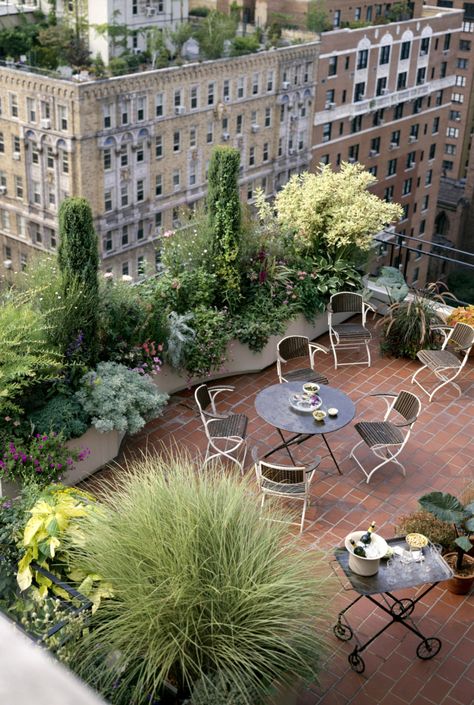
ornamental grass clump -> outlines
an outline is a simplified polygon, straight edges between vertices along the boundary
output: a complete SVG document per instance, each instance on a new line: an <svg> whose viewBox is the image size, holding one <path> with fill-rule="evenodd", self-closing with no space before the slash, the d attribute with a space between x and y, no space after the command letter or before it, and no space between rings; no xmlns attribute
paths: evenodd
<svg viewBox="0 0 474 705"><path fill-rule="evenodd" d="M83 519L83 545L73 548L71 559L81 571L97 573L113 586L114 597L102 603L83 642L79 644L71 662L78 664L79 674L113 703L132 702L137 705L152 702L166 679L177 685L180 696L191 691L195 682L214 682L216 677L232 685L244 705L256 705L255 694L264 695L274 681L291 686L298 677L315 679L323 646L319 618L328 611L327 576L321 578L317 556L290 539L287 524L263 521L258 501L247 484L217 471L199 475L189 458L179 455L169 458L145 456L123 471L119 483L104 489L104 511Z"/></svg>

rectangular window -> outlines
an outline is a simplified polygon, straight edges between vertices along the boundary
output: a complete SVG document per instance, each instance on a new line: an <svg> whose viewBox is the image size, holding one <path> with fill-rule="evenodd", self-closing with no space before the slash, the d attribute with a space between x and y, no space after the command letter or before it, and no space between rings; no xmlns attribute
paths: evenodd
<svg viewBox="0 0 474 705"><path fill-rule="evenodd" d="M436 143L432 143L430 146L428 159L430 160L435 158L436 150Z"/></svg>
<svg viewBox="0 0 474 705"><path fill-rule="evenodd" d="M173 104L175 108L177 107L181 107L182 103L182 98L181 89L176 89L174 92L173 100Z"/></svg>
<svg viewBox="0 0 474 705"><path fill-rule="evenodd" d="M429 54L430 38L428 37L424 37L421 39L420 46L420 56L423 56Z"/></svg>
<svg viewBox="0 0 474 705"><path fill-rule="evenodd" d="M436 106L440 106L442 104L443 100L443 90L439 90L441 91L437 91L435 95L435 104Z"/></svg>
<svg viewBox="0 0 474 705"><path fill-rule="evenodd" d="M457 61L457 68L462 69L468 69L468 63L469 65L468 59L460 58L458 58Z"/></svg>
<svg viewBox="0 0 474 705"><path fill-rule="evenodd" d="M274 78L274 71L272 70L268 70L267 73L267 79L266 88L267 92L271 92L273 90Z"/></svg>
<svg viewBox="0 0 474 705"><path fill-rule="evenodd" d="M160 197L163 193L163 187L162 176L163 175L159 174L155 176L155 196Z"/></svg>
<svg viewBox="0 0 474 705"><path fill-rule="evenodd" d="M425 175L425 186L428 186L432 184L432 177L433 173L432 169L431 169L427 171Z"/></svg>
<svg viewBox="0 0 474 705"><path fill-rule="evenodd" d="M22 199L24 194L23 189L23 180L21 176L16 176L14 177L15 189L15 194L17 198Z"/></svg>
<svg viewBox="0 0 474 705"><path fill-rule="evenodd" d="M144 223L141 219L138 223L137 228L137 241L139 241L143 239L144 237Z"/></svg>
<svg viewBox="0 0 474 705"><path fill-rule="evenodd" d="M120 187L120 201L121 207L125 207L128 206L129 200L129 192L128 185L126 182L122 182L121 186Z"/></svg>
<svg viewBox="0 0 474 705"><path fill-rule="evenodd" d="M160 160L163 156L163 139L162 135L157 135L155 138L155 158Z"/></svg>
<svg viewBox="0 0 474 705"><path fill-rule="evenodd" d="M136 155L136 162L141 164L144 160L144 142L142 141L137 144Z"/></svg>
<svg viewBox="0 0 474 705"><path fill-rule="evenodd" d="M123 247L129 244L129 237L128 226L126 225L122 227L121 243Z"/></svg>
<svg viewBox="0 0 474 705"><path fill-rule="evenodd" d="M395 130L397 131L393 131L391 135L390 143L396 146L399 146L400 142L400 130Z"/></svg>
<svg viewBox="0 0 474 705"><path fill-rule="evenodd" d="M144 180L141 179L136 181L136 201L141 203L144 199Z"/></svg>
<svg viewBox="0 0 474 705"><path fill-rule="evenodd" d="M394 120L398 120L402 118L403 117L404 107L405 103L400 103L395 106L394 111L393 118Z"/></svg>
<svg viewBox="0 0 474 705"><path fill-rule="evenodd" d="M412 186L412 178L410 177L403 182L402 195L404 196L410 194Z"/></svg>
<svg viewBox="0 0 474 705"><path fill-rule="evenodd" d="M449 113L449 120L455 121L457 122L461 121L461 115L460 111L455 110L451 110Z"/></svg>
<svg viewBox="0 0 474 705"><path fill-rule="evenodd" d="M243 124L243 117L241 114L236 116L236 133L237 135L241 135L242 134Z"/></svg>
<svg viewBox="0 0 474 705"><path fill-rule="evenodd" d="M193 160L190 164L189 169L189 186L194 186L196 183L196 165L194 161Z"/></svg>
<svg viewBox="0 0 474 705"><path fill-rule="evenodd" d="M359 145L357 144L349 146L348 153L348 157L349 161L353 162L358 161L359 155Z"/></svg>
<svg viewBox="0 0 474 705"><path fill-rule="evenodd" d="M390 45L385 45L380 48L379 59L379 65L388 64L390 60Z"/></svg>
<svg viewBox="0 0 474 705"><path fill-rule="evenodd" d="M41 106L41 118L44 119L50 119L51 117L51 111L49 102L45 101L41 101L40 108Z"/></svg>
<svg viewBox="0 0 474 705"><path fill-rule="evenodd" d="M376 137L371 139L370 146L370 150L372 154L373 152L372 156L375 156L375 154L379 154L380 150L380 137Z"/></svg>
<svg viewBox="0 0 474 705"><path fill-rule="evenodd" d="M4 136L3 132L0 132L0 153L4 153L5 151Z"/></svg>
<svg viewBox="0 0 474 705"><path fill-rule="evenodd" d="M328 65L328 76L333 76L337 74L337 66L338 58L337 56L333 56L329 58Z"/></svg>
<svg viewBox="0 0 474 705"><path fill-rule="evenodd" d="M244 97L245 77L240 77L238 78L237 83L237 98L240 98L239 99Z"/></svg>
<svg viewBox="0 0 474 705"><path fill-rule="evenodd" d="M215 83L213 82L209 82L208 84L207 97L207 102L208 106L210 106L214 105L215 89Z"/></svg>
<svg viewBox="0 0 474 705"><path fill-rule="evenodd" d="M429 195L425 195L423 198L421 206L421 210L425 212L428 208L429 204Z"/></svg>
<svg viewBox="0 0 474 705"><path fill-rule="evenodd" d="M360 82L355 84L354 91L354 102L358 102L362 100L365 96L365 82Z"/></svg>
<svg viewBox="0 0 474 705"><path fill-rule="evenodd" d="M331 140L332 124L333 123L324 123L323 126L322 142L327 142Z"/></svg>
<svg viewBox="0 0 474 705"><path fill-rule="evenodd" d="M252 80L252 95L258 95L259 91L259 73L255 72L257 73L253 73Z"/></svg>
<svg viewBox="0 0 474 705"><path fill-rule="evenodd" d="M262 156L262 161L264 162L268 161L269 157L269 145L268 143L264 143L263 145Z"/></svg>
<svg viewBox="0 0 474 705"><path fill-rule="evenodd" d="M462 31L465 32L470 33L474 32L474 21L463 21L462 26Z"/></svg>
<svg viewBox="0 0 474 705"><path fill-rule="evenodd" d="M351 132L352 134L361 131L362 127L362 115L357 115L352 119L351 124Z"/></svg>
<svg viewBox="0 0 474 705"><path fill-rule="evenodd" d="M124 167L128 166L128 145L126 144L122 144L120 148L120 167Z"/></svg>
<svg viewBox="0 0 474 705"><path fill-rule="evenodd" d="M21 145L19 136L13 136L12 139L12 151L14 155L18 155L16 158L18 159L20 155L21 149ZM52 155L52 148L48 148L51 152Z"/></svg>
<svg viewBox="0 0 474 705"><path fill-rule="evenodd" d="M451 97L452 102L454 103L458 103L462 104L464 101L464 95L462 94L457 93L453 93Z"/></svg>
<svg viewBox="0 0 474 705"><path fill-rule="evenodd" d="M444 51L448 51L450 49L451 39L451 34L449 33L447 34L445 34L444 39L443 49Z"/></svg>
<svg viewBox="0 0 474 705"><path fill-rule="evenodd" d="M39 153L38 148L36 145L32 144L31 149L31 156L32 164L39 164Z"/></svg>
<svg viewBox="0 0 474 705"><path fill-rule="evenodd" d="M416 114L420 113L423 107L423 97L418 97L420 98L416 98L413 102L413 114Z"/></svg>
<svg viewBox="0 0 474 705"><path fill-rule="evenodd" d="M456 154L456 146L452 144L445 144L445 146L444 153L453 156L457 155Z"/></svg>
<svg viewBox="0 0 474 705"><path fill-rule="evenodd" d="M223 94L224 102L229 102L230 100L230 81L229 79L225 79L223 83Z"/></svg>
<svg viewBox="0 0 474 705"><path fill-rule="evenodd" d="M10 113L11 117L16 118L18 118L19 113L18 108L18 99L17 94L11 93L9 94L10 100Z"/></svg>
<svg viewBox="0 0 474 705"><path fill-rule="evenodd" d="M122 276L129 276L129 264L128 262L124 262L123 264L122 262Z"/></svg>
<svg viewBox="0 0 474 705"><path fill-rule="evenodd" d="M62 131L67 131L68 129L68 113L67 108L68 107L59 105L58 108L58 117L59 129Z"/></svg>
<svg viewBox="0 0 474 705"><path fill-rule="evenodd" d="M405 88L406 88L407 82L407 72L401 72L398 74L397 81L397 90L401 90Z"/></svg>
<svg viewBox="0 0 474 705"><path fill-rule="evenodd" d="M402 206L403 213L402 214L401 221L403 221L407 219L409 214L409 204L406 204Z"/></svg>
<svg viewBox="0 0 474 705"><path fill-rule="evenodd" d="M155 97L155 117L163 117L164 113L164 100L163 93L157 93Z"/></svg>
<svg viewBox="0 0 474 705"><path fill-rule="evenodd" d="M466 76L456 75L455 80L455 85L458 87L465 87L466 85Z"/></svg>
<svg viewBox="0 0 474 705"><path fill-rule="evenodd" d="M459 128L449 127L446 130L446 136L450 138L458 138L459 136Z"/></svg>
<svg viewBox="0 0 474 705"><path fill-rule="evenodd" d="M112 165L112 157L111 150L112 149L108 148L103 150L103 166L105 171L107 171L111 169Z"/></svg>
<svg viewBox="0 0 474 705"><path fill-rule="evenodd" d="M47 147L47 168L50 169L54 169L55 164L54 160L54 156L52 147Z"/></svg>
<svg viewBox="0 0 474 705"><path fill-rule="evenodd" d="M444 172L451 171L453 168L453 162L448 160L443 160L442 164L442 168Z"/></svg>
<svg viewBox="0 0 474 705"><path fill-rule="evenodd" d="M426 67L422 67L417 70L416 83L416 85L421 85L425 83L426 75Z"/></svg>
<svg viewBox="0 0 474 705"><path fill-rule="evenodd" d="M386 93L387 91L387 77L382 77L377 80L376 89L376 96L380 96Z"/></svg>
<svg viewBox="0 0 474 705"><path fill-rule="evenodd" d="M400 60L408 60L410 56L411 45L411 41L405 41L401 43L400 56Z"/></svg>
<svg viewBox="0 0 474 705"><path fill-rule="evenodd" d="M180 150L180 131L174 131L173 136L173 151L175 152L179 152Z"/></svg>
<svg viewBox="0 0 474 705"><path fill-rule="evenodd" d="M197 109L198 107L198 86L193 86L191 87L190 98L190 104L191 110Z"/></svg>
<svg viewBox="0 0 474 705"><path fill-rule="evenodd" d="M121 104L120 108L121 118L121 124L124 125L128 124L130 119L130 103L129 101L125 101Z"/></svg>
<svg viewBox="0 0 474 705"><path fill-rule="evenodd" d="M103 106L103 125L104 129L108 129L112 127L112 105L108 103Z"/></svg>
<svg viewBox="0 0 474 705"><path fill-rule="evenodd" d="M113 241L112 232L109 232L105 234L103 241L104 250L107 252L112 251L113 247Z"/></svg>
<svg viewBox="0 0 474 705"><path fill-rule="evenodd" d="M416 162L416 151L411 151L413 152L408 153L406 161L406 169L410 169L414 167Z"/></svg>
<svg viewBox="0 0 474 705"><path fill-rule="evenodd" d="M397 163L397 159L395 158L389 160L387 166L387 177L392 176L396 174Z"/></svg>
<svg viewBox="0 0 474 705"><path fill-rule="evenodd" d="M27 118L30 123L35 123L36 121L36 103L32 98L28 98L26 99L27 109Z"/></svg>
<svg viewBox="0 0 474 705"><path fill-rule="evenodd" d="M333 15L333 27L336 28L340 27L341 21L341 11L339 10L334 10Z"/></svg>
<svg viewBox="0 0 474 705"><path fill-rule="evenodd" d="M357 70L366 69L368 64L368 51L369 50L366 49L358 51L357 55L357 59L356 66Z"/></svg>
<svg viewBox="0 0 474 705"><path fill-rule="evenodd" d="M139 96L137 99L137 122L140 122L146 120L146 97L144 96Z"/></svg>
<svg viewBox="0 0 474 705"><path fill-rule="evenodd" d="M156 229L161 228L162 224L162 213L160 212L156 213L155 214L155 218L154 220Z"/></svg>
<svg viewBox="0 0 474 705"><path fill-rule="evenodd" d="M249 148L249 158L248 162L249 166L251 166L255 165L255 146L254 148L253 146Z"/></svg>
<svg viewBox="0 0 474 705"><path fill-rule="evenodd" d="M213 142L213 121L211 120L207 122L206 141L209 144Z"/></svg>
<svg viewBox="0 0 474 705"><path fill-rule="evenodd" d="M189 135L189 146L192 148L196 147L197 141L197 128L194 126L190 128Z"/></svg>
<svg viewBox="0 0 474 705"><path fill-rule="evenodd" d="M394 191L394 187L393 185L386 188L385 187L384 194L384 200L388 202L394 201L393 200Z"/></svg>
<svg viewBox="0 0 474 705"><path fill-rule="evenodd" d="M68 152L67 152L63 150L61 154L61 163L62 173L64 174L68 174L69 172L69 159Z"/></svg>
<svg viewBox="0 0 474 705"><path fill-rule="evenodd" d="M471 41L469 40L462 40L462 38L459 42L459 48L461 51L465 51L469 52L471 49Z"/></svg>
<svg viewBox="0 0 474 705"><path fill-rule="evenodd" d="M445 78L447 74L447 62L441 62L440 67L440 78Z"/></svg>
<svg viewBox="0 0 474 705"><path fill-rule="evenodd" d="M264 126L267 127L271 127L271 121L272 111L271 107L270 107L265 108Z"/></svg>
<svg viewBox="0 0 474 705"><path fill-rule="evenodd" d="M107 213L108 212L112 211L113 207L112 192L109 190L104 193L104 209Z"/></svg>
<svg viewBox="0 0 474 705"><path fill-rule="evenodd" d="M410 126L410 130L409 141L413 142L417 140L419 135L419 125L420 124L416 123Z"/></svg>

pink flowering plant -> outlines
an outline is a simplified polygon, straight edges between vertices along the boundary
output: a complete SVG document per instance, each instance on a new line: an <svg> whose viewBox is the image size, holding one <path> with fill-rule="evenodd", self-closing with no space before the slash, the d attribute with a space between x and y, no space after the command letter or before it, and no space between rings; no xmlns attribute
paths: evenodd
<svg viewBox="0 0 474 705"><path fill-rule="evenodd" d="M27 484L32 482L40 486L44 486L60 481L65 471L69 469L77 462L84 460L90 453L89 449L84 449L80 451L69 449L65 444L62 435L54 433L48 434L36 434L25 441L17 439L10 441L4 445L3 450L0 454L0 479L6 479L21 482Z"/></svg>
<svg viewBox="0 0 474 705"><path fill-rule="evenodd" d="M132 370L142 375L148 374L155 375L159 373L162 365L162 357L163 345L152 340L146 340L145 342L138 345L133 348L128 355L128 361Z"/></svg>

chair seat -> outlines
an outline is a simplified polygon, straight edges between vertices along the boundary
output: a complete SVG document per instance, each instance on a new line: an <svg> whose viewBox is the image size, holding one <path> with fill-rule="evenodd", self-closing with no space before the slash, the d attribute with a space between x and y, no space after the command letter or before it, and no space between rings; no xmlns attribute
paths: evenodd
<svg viewBox="0 0 474 705"><path fill-rule="evenodd" d="M403 443L404 439L403 433L393 424L389 422L362 422L355 423L354 427L366 444L370 447L381 445L398 445Z"/></svg>
<svg viewBox="0 0 474 705"><path fill-rule="evenodd" d="M306 491L304 483L282 483L274 482L262 476L261 485L262 490L270 491L276 494L296 495L300 495L304 496Z"/></svg>
<svg viewBox="0 0 474 705"><path fill-rule="evenodd" d="M422 350L417 353L418 359L431 370L436 370L446 368L458 369L462 363L457 356L447 350Z"/></svg>
<svg viewBox="0 0 474 705"><path fill-rule="evenodd" d="M209 432L212 437L222 437L224 438L232 436L243 438L245 438L248 421L248 417L243 414L234 414L222 419L212 419L209 425Z"/></svg>
<svg viewBox="0 0 474 705"><path fill-rule="evenodd" d="M310 368L303 368L298 370L288 371L284 371L282 375L287 382L299 381L304 382L314 382L324 384L328 384L328 379L323 375L316 372Z"/></svg>
<svg viewBox="0 0 474 705"><path fill-rule="evenodd" d="M332 330L336 333L340 340L371 340L372 337L370 331L363 326L359 324L341 324L332 326Z"/></svg>

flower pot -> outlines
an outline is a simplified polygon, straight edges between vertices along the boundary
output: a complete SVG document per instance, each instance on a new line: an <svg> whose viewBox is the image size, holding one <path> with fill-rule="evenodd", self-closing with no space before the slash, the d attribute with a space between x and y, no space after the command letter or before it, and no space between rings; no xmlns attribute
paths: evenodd
<svg viewBox="0 0 474 705"><path fill-rule="evenodd" d="M349 553L349 567L353 573L366 577L374 575L378 572L380 561L386 554L388 550L388 546L385 540L376 533L372 533L372 538L370 546L375 548L374 555L370 557L356 556L350 543L351 538L357 543L362 535L367 531L356 531L350 533L345 540L345 546Z"/></svg>
<svg viewBox="0 0 474 705"><path fill-rule="evenodd" d="M125 434L118 431L100 432L94 427L90 427L81 437L70 440L65 443L70 449L74 449L79 451L88 448L91 452L83 461L79 462L64 474L63 479L63 483L69 486L74 485L86 478L114 459L119 453L121 442Z"/></svg>
<svg viewBox="0 0 474 705"><path fill-rule="evenodd" d="M456 573L457 552L453 552L444 555L445 560L455 573L453 577L446 581L446 586L449 592L460 595L465 595L469 593L474 583L474 558L466 554L463 556L463 565L467 564L468 568L464 572L465 574Z"/></svg>

